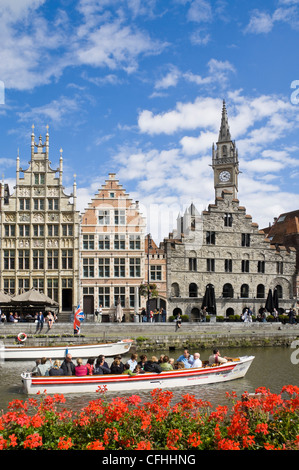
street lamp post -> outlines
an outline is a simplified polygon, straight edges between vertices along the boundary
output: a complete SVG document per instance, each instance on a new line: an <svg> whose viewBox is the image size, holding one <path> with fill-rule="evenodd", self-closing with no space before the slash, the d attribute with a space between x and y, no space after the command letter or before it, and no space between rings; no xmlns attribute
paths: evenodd
<svg viewBox="0 0 299 470"><path fill-rule="evenodd" d="M151 236L152 235L148 234L148 244L147 248L148 266L148 289L147 306L147 317L149 320L150 316L149 306L150 294L150 249L152 248L151 243Z"/></svg>

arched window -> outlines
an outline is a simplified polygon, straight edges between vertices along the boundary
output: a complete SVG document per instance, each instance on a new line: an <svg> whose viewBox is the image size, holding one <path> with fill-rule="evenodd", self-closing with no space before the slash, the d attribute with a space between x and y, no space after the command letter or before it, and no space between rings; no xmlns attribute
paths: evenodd
<svg viewBox="0 0 299 470"><path fill-rule="evenodd" d="M283 298L283 290L281 285L278 285L276 286L278 298Z"/></svg>
<svg viewBox="0 0 299 470"><path fill-rule="evenodd" d="M179 297L180 295L180 291L178 283L173 283L171 286L171 296L174 297Z"/></svg>
<svg viewBox="0 0 299 470"><path fill-rule="evenodd" d="M249 288L248 284L243 284L241 287L240 293L240 297L243 298L248 298L249 296Z"/></svg>
<svg viewBox="0 0 299 470"><path fill-rule="evenodd" d="M225 298L233 298L234 295L233 288L231 284L228 283L224 285L223 288L222 296Z"/></svg>
<svg viewBox="0 0 299 470"><path fill-rule="evenodd" d="M256 297L259 298L265 298L265 286L261 284L260 283L257 287L257 293Z"/></svg>
<svg viewBox="0 0 299 470"><path fill-rule="evenodd" d="M191 283L189 286L189 297L197 297L198 295L198 289L196 284L195 283Z"/></svg>

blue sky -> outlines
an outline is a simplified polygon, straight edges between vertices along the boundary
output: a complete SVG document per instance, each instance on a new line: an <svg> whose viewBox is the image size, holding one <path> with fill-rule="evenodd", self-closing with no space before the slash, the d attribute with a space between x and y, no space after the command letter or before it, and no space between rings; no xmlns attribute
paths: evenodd
<svg viewBox="0 0 299 470"><path fill-rule="evenodd" d="M28 168L31 126L35 125L36 141L40 134L44 137L48 124L50 136L50 158L53 168L59 167L59 149L63 148L64 168L64 184L68 193L72 192L73 174L77 175L79 210L83 210L111 172L115 172L120 181L134 200L139 200L150 231L158 242L174 228L176 216L193 202L200 211L214 201L213 174L210 166L212 143L217 141L221 115L222 99L226 101L232 138L236 140L240 159L239 199L262 229L281 213L298 209L299 145L299 66L298 55L299 29L299 0L266 0L262 2L239 0L59 0L0 0L0 77L4 90L4 103L0 104L0 173L13 189L18 148L22 167Z"/></svg>

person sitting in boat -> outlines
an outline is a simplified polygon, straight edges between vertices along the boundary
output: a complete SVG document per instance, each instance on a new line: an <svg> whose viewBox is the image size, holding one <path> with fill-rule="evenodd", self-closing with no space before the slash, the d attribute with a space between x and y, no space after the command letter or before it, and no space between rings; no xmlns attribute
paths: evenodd
<svg viewBox="0 0 299 470"><path fill-rule="evenodd" d="M131 356L131 358L126 362L129 364L131 372L132 370L132 373L137 365L137 356L138 358L137 354L133 353Z"/></svg>
<svg viewBox="0 0 299 470"><path fill-rule="evenodd" d="M126 363L124 366L124 371L121 373L124 375L134 376L137 374L133 372L132 371L130 368L130 364Z"/></svg>
<svg viewBox="0 0 299 470"><path fill-rule="evenodd" d="M96 365L95 363L93 374L95 375L108 374L112 373L108 365L105 361L105 356L103 355L99 355L96 361Z"/></svg>
<svg viewBox="0 0 299 470"><path fill-rule="evenodd" d="M40 376L48 376L49 374L49 370L52 366L52 361L50 358L48 364L48 358L44 357L41 359L41 363L37 366L37 375Z"/></svg>
<svg viewBox="0 0 299 470"><path fill-rule="evenodd" d="M32 370L31 373L32 376L35 376L39 375L38 372L38 367L41 363L41 361L42 360L38 359L36 360L36 364Z"/></svg>
<svg viewBox="0 0 299 470"><path fill-rule="evenodd" d="M173 366L171 365L169 361L169 357L166 355L164 355L163 358L162 363L161 361L160 366L162 370L162 371L166 371L173 370Z"/></svg>
<svg viewBox="0 0 299 470"><path fill-rule="evenodd" d="M83 365L83 361L82 358L77 358L77 366L75 366L75 375L78 376L83 376L88 375L87 365Z"/></svg>
<svg viewBox="0 0 299 470"><path fill-rule="evenodd" d="M139 360L138 365L140 365L143 370L144 368L144 366L147 361L147 356L145 354L141 354L143 355L140 355L140 362Z"/></svg>
<svg viewBox="0 0 299 470"><path fill-rule="evenodd" d="M49 376L60 376L64 375L63 369L61 369L61 362L59 360L55 360L52 368L50 368L49 372Z"/></svg>
<svg viewBox="0 0 299 470"><path fill-rule="evenodd" d="M194 361L191 367L193 368L197 368L202 367L202 361L200 359L200 354L198 353L194 353Z"/></svg>
<svg viewBox="0 0 299 470"><path fill-rule="evenodd" d="M190 368L192 365L194 361L194 356L189 353L188 349L185 349L183 353L177 360L177 362L183 362L185 367L186 368Z"/></svg>
<svg viewBox="0 0 299 470"><path fill-rule="evenodd" d="M145 363L144 367L144 371L147 372L152 372L161 373L162 371L160 364L158 364L157 358L153 356L152 358Z"/></svg>
<svg viewBox="0 0 299 470"><path fill-rule="evenodd" d="M210 365L215 364L219 364L226 363L228 359L225 357L221 357L220 354L218 347L213 350L213 354L209 357L209 363Z"/></svg>
<svg viewBox="0 0 299 470"><path fill-rule="evenodd" d="M87 375L91 375L93 374L95 358L88 358L86 365L87 369Z"/></svg>
<svg viewBox="0 0 299 470"><path fill-rule="evenodd" d="M122 374L124 370L124 365L119 358L115 358L111 365L110 369L112 374Z"/></svg>
<svg viewBox="0 0 299 470"><path fill-rule="evenodd" d="M142 365L137 364L137 365L134 370L133 372L138 375L141 374L145 373L145 372L141 366Z"/></svg>
<svg viewBox="0 0 299 470"><path fill-rule="evenodd" d="M72 361L72 357L70 353L68 353L65 358L62 364L61 365L62 370L64 371L64 375L68 376L75 375L75 366L73 362Z"/></svg>
<svg viewBox="0 0 299 470"><path fill-rule="evenodd" d="M185 369L185 364L183 362L179 361L175 363L174 368L176 370Z"/></svg>

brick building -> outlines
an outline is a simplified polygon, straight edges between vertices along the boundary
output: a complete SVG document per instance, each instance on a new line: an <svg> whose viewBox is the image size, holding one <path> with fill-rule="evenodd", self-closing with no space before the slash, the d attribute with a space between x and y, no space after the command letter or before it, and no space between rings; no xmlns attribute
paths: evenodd
<svg viewBox="0 0 299 470"><path fill-rule="evenodd" d="M120 302L125 320L132 320L133 315L140 313L141 305L139 294L139 287L145 278L145 251L144 238L145 222L140 212L139 203L133 201L116 178L115 173L110 173L108 178L82 214L81 229L80 262L80 299L84 311L88 316L93 315L96 309L102 306L102 321L116 321L116 305Z"/></svg>

